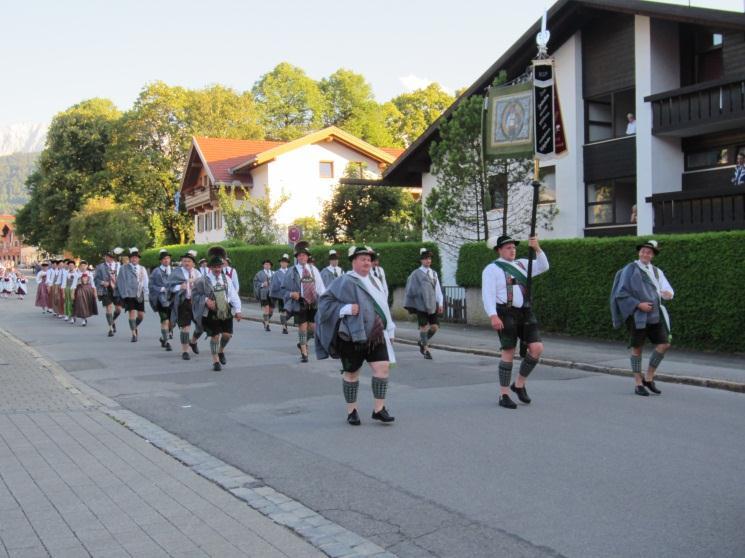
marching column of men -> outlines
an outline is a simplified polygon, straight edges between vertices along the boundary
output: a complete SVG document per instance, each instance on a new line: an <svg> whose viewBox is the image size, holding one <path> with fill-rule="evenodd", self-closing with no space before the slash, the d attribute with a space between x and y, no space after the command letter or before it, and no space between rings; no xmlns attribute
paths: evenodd
<svg viewBox="0 0 745 558"><path fill-rule="evenodd" d="M43 263L35 279L39 286L35 304L43 311L70 323L97 314L96 296L105 310L109 338L116 332L115 320L122 306L128 314L132 342L137 342L144 313L145 292L153 311L159 315L161 348L171 352L172 329L178 326L182 360L191 360L190 353L199 354L197 342L203 332L208 336L213 371L221 371L228 361L224 352L233 334L233 320L242 320L238 275L221 245L208 249L206 269L197 269L197 252L190 250L181 256L178 268L171 267L171 254L165 249L159 252L159 264L148 276L136 247L130 248L126 257L120 247L108 252L91 277L86 261L58 260ZM295 265L290 265L290 254L282 254L277 272L268 258L253 278L253 290L263 309L262 321L266 332L275 307L279 310L283 335L288 333L288 317L293 316L298 327L298 347L301 363L309 362L309 341L315 332L315 351L317 359L340 359L347 423L356 426L361 423L357 402L361 368L366 361L372 370L373 420L388 424L395 420L385 408L391 366L396 361L392 343L396 331L388 303L389 289L376 252L368 246L352 246L347 254L352 270L345 273L339 265L336 250L329 251L329 265L321 272L313 265L310 244L299 241L295 247ZM536 316L527 296L530 266L535 277L549 270L549 261L535 236L528 241L535 255L533 262L516 257L519 241L505 234L486 242L497 257L482 270L482 299L484 310L499 338L501 350L498 366L498 405L509 410L519 407L509 396L512 392L522 404L531 404L526 382L540 361L543 345ZM660 252L658 242L650 240L636 246L638 258L617 272L610 299L614 327L626 326L629 334L630 360L637 395L662 394L653 379L671 344L670 316L663 302L673 299L674 291L664 273L651 262ZM432 251L422 247L419 254L420 266L408 276L403 306L418 318L419 348L425 359L431 360L429 342L437 331L444 302L438 275L432 267ZM655 345L645 374L642 370L642 348L647 338ZM513 363L519 342L521 359L518 374L513 378Z"/></svg>

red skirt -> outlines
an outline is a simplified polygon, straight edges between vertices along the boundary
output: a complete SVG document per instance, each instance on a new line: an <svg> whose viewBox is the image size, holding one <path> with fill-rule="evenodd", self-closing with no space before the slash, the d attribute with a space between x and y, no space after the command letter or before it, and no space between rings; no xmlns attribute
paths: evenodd
<svg viewBox="0 0 745 558"><path fill-rule="evenodd" d="M47 286L45 282L42 282L38 287L36 295L35 306L43 308L50 308L49 295L49 291Z"/></svg>

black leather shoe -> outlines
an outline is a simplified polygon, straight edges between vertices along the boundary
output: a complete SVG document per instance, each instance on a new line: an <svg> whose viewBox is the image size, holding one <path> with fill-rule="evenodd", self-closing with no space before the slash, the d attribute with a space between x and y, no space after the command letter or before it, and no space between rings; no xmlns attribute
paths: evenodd
<svg viewBox="0 0 745 558"><path fill-rule="evenodd" d="M114 332L111 330L110 329L107 335L108 337L112 337L114 336Z"/></svg>
<svg viewBox="0 0 745 558"><path fill-rule="evenodd" d="M309 361L308 356L304 354L301 354L301 358L300 362L303 363L308 363Z"/></svg>
<svg viewBox="0 0 745 558"><path fill-rule="evenodd" d="M395 417L389 415L388 410L384 407L378 412L372 412L372 419L380 421L384 423L390 423L395 421Z"/></svg>
<svg viewBox="0 0 745 558"><path fill-rule="evenodd" d="M213 371L214 371L218 372L222 370L221 364L218 362L214 363L213 364Z"/></svg>
<svg viewBox="0 0 745 558"><path fill-rule="evenodd" d="M519 388L513 383L510 388L517 396L520 401L526 404L531 403L531 399L528 395L525 387Z"/></svg>
<svg viewBox="0 0 745 558"><path fill-rule="evenodd" d="M516 403L513 402L509 396L510 395L505 394L500 397L498 405L505 408L510 409L516 409L517 407Z"/></svg>
<svg viewBox="0 0 745 558"><path fill-rule="evenodd" d="M267 332L271 331L270 330L270 328L268 324L264 324L264 330Z"/></svg>
<svg viewBox="0 0 745 558"><path fill-rule="evenodd" d="M643 386L653 393L657 395L661 395L661 390L658 389L654 381L649 381L643 380Z"/></svg>
<svg viewBox="0 0 745 558"><path fill-rule="evenodd" d="M283 327L282 334L286 334L285 335L289 334L288 330L286 327L284 329Z"/></svg>
<svg viewBox="0 0 745 558"><path fill-rule="evenodd" d="M132 335L131 340L132 343L137 342L137 337L136 335Z"/></svg>
<svg viewBox="0 0 745 558"><path fill-rule="evenodd" d="M117 329L116 328L116 324L114 323L112 323L112 332L115 333L116 333Z"/></svg>
<svg viewBox="0 0 745 558"><path fill-rule="evenodd" d="M192 350L194 354L199 354L199 351L197 343L195 341L194 343L190 342L189 345Z"/></svg>
<svg viewBox="0 0 745 558"><path fill-rule="evenodd" d="M361 424L361 421L359 417L358 413L356 409L355 409L350 413L348 414L347 421L350 425L352 425L356 426Z"/></svg>
<svg viewBox="0 0 745 558"><path fill-rule="evenodd" d="M188 352L183 352L182 355L182 360L184 360L186 361L190 360L190 356Z"/></svg>
<svg viewBox="0 0 745 558"><path fill-rule="evenodd" d="M429 350L425 350L423 354L424 355L424 359L431 360L433 360L433 358Z"/></svg>
<svg viewBox="0 0 745 558"><path fill-rule="evenodd" d="M168 352L172 351L172 348L169 342L166 342L165 345L165 350Z"/></svg>
<svg viewBox="0 0 745 558"><path fill-rule="evenodd" d="M649 396L649 393L646 388L642 385L637 385L635 388L635 394L642 396Z"/></svg>
<svg viewBox="0 0 745 558"><path fill-rule="evenodd" d="M161 348L165 348L166 342L163 338L159 338L160 343L161 347Z"/></svg>
<svg viewBox="0 0 745 558"><path fill-rule="evenodd" d="M224 353L218 353L218 357L219 361L222 365L226 365L226 358Z"/></svg>

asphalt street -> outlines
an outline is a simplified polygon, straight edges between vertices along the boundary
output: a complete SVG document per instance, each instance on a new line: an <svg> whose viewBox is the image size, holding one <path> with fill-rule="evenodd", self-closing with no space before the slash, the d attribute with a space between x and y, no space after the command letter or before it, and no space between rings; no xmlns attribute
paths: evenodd
<svg viewBox="0 0 745 558"><path fill-rule="evenodd" d="M731 392L663 383L663 396L643 398L633 395L631 379L539 365L528 385L533 404L511 411L496 407L496 359L434 350L434 361L424 361L414 347L397 345L398 366L393 370L387 407L397 420L391 427L373 423L369 418L372 405L368 370L364 372L360 392L362 427L346 425L338 362L312 360L309 364L298 363L295 331L283 336L277 326L268 334L255 322L236 323L236 336L227 349L228 364L220 374L211 371L208 343L201 341L202 354L185 363L177 350L166 354L157 343L159 329L152 313L147 314L138 344L130 343L125 320L120 318L118 335L107 339L104 316L91 319L87 328L71 326L42 313L29 301L0 300L0 316L6 329L64 367L70 374L135 412L399 556L484 557L502 556L741 557L745 555L745 396Z"/></svg>

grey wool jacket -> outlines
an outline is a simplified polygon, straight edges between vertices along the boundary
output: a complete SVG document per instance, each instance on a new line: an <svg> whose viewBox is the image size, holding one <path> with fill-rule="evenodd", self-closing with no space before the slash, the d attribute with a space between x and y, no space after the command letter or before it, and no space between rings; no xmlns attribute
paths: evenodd
<svg viewBox="0 0 745 558"><path fill-rule="evenodd" d="M355 343L365 343L369 341L376 315L375 302L356 279L349 275L344 275L331 283L329 287L319 299L316 317L315 344L317 359L334 358L339 358L336 342L339 334ZM340 317L340 311L346 304L358 304L360 310L358 315L347 315ZM384 326L388 325L384 320Z"/></svg>
<svg viewBox="0 0 745 558"><path fill-rule="evenodd" d="M405 289L404 306L410 313L419 312L423 312L427 314L433 314L437 312L437 304L436 287L423 271L418 267L408 277ZM437 278L436 271L432 270L434 277Z"/></svg>

